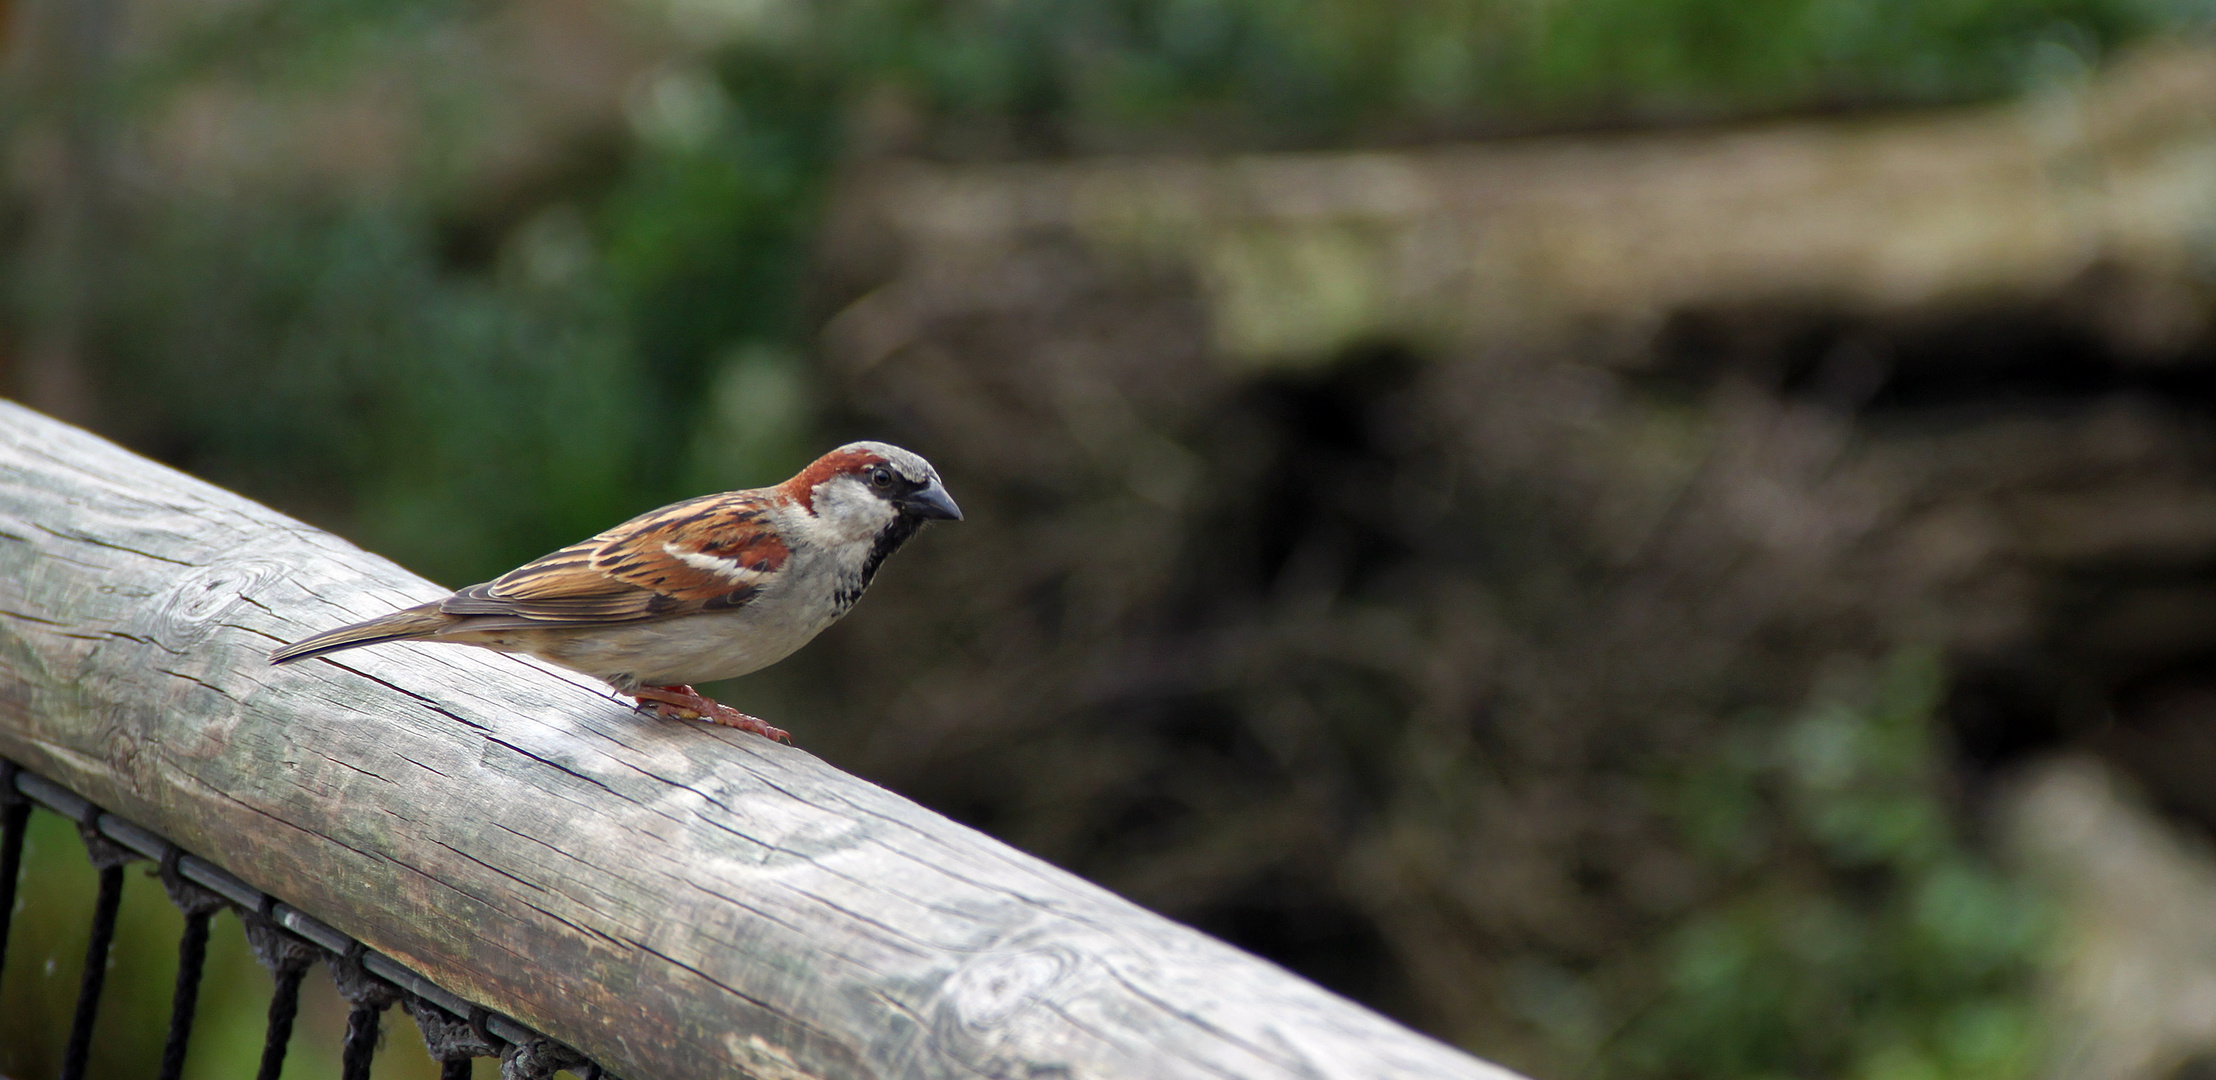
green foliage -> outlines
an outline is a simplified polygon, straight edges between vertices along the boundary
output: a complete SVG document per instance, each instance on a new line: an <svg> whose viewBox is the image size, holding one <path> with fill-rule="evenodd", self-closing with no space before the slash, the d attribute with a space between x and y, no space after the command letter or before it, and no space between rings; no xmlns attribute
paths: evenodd
<svg viewBox="0 0 2216 1080"><path fill-rule="evenodd" d="M829 79L796 56L731 56L720 69L679 69L642 89L637 138L608 179L563 192L488 239L437 197L444 184L437 163L425 164L418 190L391 198L224 199L197 195L133 209L128 250L100 291L94 329L126 437L170 462L300 512L438 579L463 585L682 494L769 482L800 462L812 441L799 291L806 249L833 157L835 92ZM338 25L352 39L372 30L349 18Z"/></svg>
<svg viewBox="0 0 2216 1080"><path fill-rule="evenodd" d="M1034 129L1059 125L1064 136L1128 139L1197 123L1215 137L1307 142L1355 138L1443 123L1529 126L1534 119L1777 108L1835 101L1922 101L1956 99L2005 91L2048 73L2056 50L2084 61L2122 40L2202 19L2207 7L2189 0L1949 0L1550 0L1014 0L1004 3L851 0L827 6L817 29L826 46L870 74L903 82L949 114L1027 118Z"/></svg>
<svg viewBox="0 0 2216 1080"><path fill-rule="evenodd" d="M1941 684L1935 661L1921 657L1895 661L1870 689L1825 700L1777 730L1743 740L1714 771L1686 785L1681 803L1687 833L1715 862L1735 874L1736 884L1671 935L1660 964L1665 986L1655 1004L1628 1029L1613 1073L1620 1075L1728 1077L1835 1076L1888 1080L1953 1077L2000 1080L2029 1075L2040 1049L2029 984L2047 942L2048 920L2035 893L1987 864L1959 837L1943 799L1943 756L1931 726Z"/></svg>
<svg viewBox="0 0 2216 1080"><path fill-rule="evenodd" d="M837 89L832 76L798 57L739 51L713 69L678 69L646 86L638 119L643 142L595 211L607 279L632 336L656 417L697 434L690 456L656 479L731 488L777 479L771 474L802 463L808 414L801 350L809 329L801 315L800 285L809 242L835 154ZM762 414L755 391L788 404L785 415Z"/></svg>
<svg viewBox="0 0 2216 1080"><path fill-rule="evenodd" d="M112 294L111 363L173 459L313 514L343 520L358 540L460 585L491 567L587 534L632 511L641 396L631 351L604 288L527 269L491 278L457 274L438 265L427 227L388 209L250 211L199 206L167 218L126 287ZM557 259L533 248L583 240L526 236L522 258ZM221 266L220 274L177 274L176 266Z"/></svg>

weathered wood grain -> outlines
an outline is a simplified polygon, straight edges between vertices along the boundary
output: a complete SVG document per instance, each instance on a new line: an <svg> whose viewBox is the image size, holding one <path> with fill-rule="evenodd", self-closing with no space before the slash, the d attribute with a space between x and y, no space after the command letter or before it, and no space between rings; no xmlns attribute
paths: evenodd
<svg viewBox="0 0 2216 1080"><path fill-rule="evenodd" d="M589 681L522 660L455 647L385 646L279 669L264 662L271 646L376 611L437 596L437 587L341 540L12 404L0 402L0 750L469 997L507 1012L633 1079L696 1077L1512 1077L790 748L724 729L642 718Z"/></svg>

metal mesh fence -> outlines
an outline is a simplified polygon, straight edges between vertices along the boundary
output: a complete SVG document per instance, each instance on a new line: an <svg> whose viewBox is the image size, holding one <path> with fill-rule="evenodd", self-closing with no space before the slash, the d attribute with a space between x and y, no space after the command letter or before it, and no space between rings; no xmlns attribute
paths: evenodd
<svg viewBox="0 0 2216 1080"><path fill-rule="evenodd" d="M483 1006L465 1000L331 927L248 885L226 871L13 761L0 758L0 972L5 970L8 939L30 814L41 807L75 823L100 879L88 948L59 1080L83 1080L102 995L128 863L153 861L167 893L186 918L158 1080L179 1080L193 1027L212 918L228 907L239 914L256 957L275 977L257 1080L278 1080L292 1035L302 982L315 964L326 965L350 1009L341 1054L343 1080L368 1080L385 1012L397 1005L416 1021L432 1058L442 1063L443 1080L468 1080L473 1058L498 1057L503 1080L548 1080L561 1070L588 1080L605 1080L601 1068L573 1049Z"/></svg>

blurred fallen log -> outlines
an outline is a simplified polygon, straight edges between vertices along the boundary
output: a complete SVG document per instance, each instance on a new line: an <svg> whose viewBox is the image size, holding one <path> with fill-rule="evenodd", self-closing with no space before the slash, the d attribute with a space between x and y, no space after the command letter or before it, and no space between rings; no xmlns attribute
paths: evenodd
<svg viewBox="0 0 2216 1080"><path fill-rule="evenodd" d="M993 166L896 163L857 172L830 245L869 292L831 327L834 350L866 365L915 339L917 318L967 294L1000 311L1027 295L1010 257L1058 232L1133 269L1190 276L1218 355L1252 363L1316 358L1379 339L1432 347L1601 333L1639 343L1673 312L1715 305L1803 304L1885 315L2054 294L2093 273L2108 294L2084 314L2122 346L2155 351L2207 328L2202 243L2216 190L2216 52L2176 48L2139 54L2092 84L1983 108L1609 136L1567 136L1399 151L1211 158L1166 156ZM857 252L898 253L874 267Z"/></svg>
<svg viewBox="0 0 2216 1080"><path fill-rule="evenodd" d="M624 1076L1511 1077L792 749L728 731L645 719L571 675L474 650L384 648L282 670L266 665L269 647L357 615L439 595L431 584L333 537L14 405L0 403L0 751L469 998L567 1042Z"/></svg>

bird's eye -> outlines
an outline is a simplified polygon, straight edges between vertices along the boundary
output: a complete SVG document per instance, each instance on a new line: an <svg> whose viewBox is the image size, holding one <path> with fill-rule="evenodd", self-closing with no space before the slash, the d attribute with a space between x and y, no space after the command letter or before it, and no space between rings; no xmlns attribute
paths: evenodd
<svg viewBox="0 0 2216 1080"><path fill-rule="evenodd" d="M879 465L868 472L868 482L873 488L881 490L890 488L893 483L893 476L889 469Z"/></svg>

